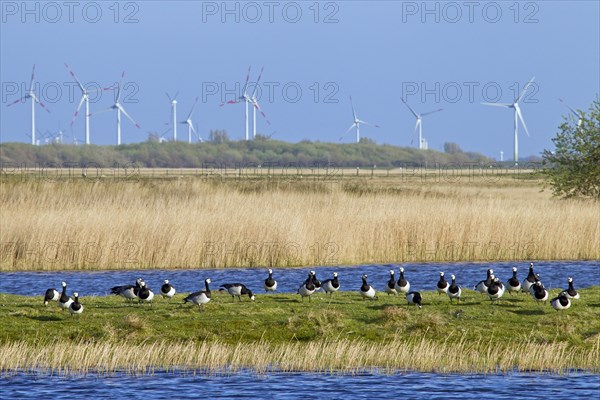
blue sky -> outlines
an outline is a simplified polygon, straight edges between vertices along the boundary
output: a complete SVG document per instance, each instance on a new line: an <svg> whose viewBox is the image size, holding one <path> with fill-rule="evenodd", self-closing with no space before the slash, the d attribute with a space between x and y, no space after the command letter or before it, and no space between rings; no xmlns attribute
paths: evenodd
<svg viewBox="0 0 600 400"><path fill-rule="evenodd" d="M404 96L419 113L444 107L444 111L424 118L423 133L432 149L440 149L444 142L458 142L463 149L481 152L496 159L501 149L507 159L512 157L513 111L479 105L483 101L512 102L516 92L534 75L537 80L521 106L531 137L520 135L520 156L535 155L548 148L566 109L557 99L562 96L573 108L587 108L600 91L600 7L598 1L483 2L359 1L320 2L124 1L115 6L113 2L29 2L3 1L0 42L1 118L1 141L29 141L30 104L6 105L24 94L34 62L38 93L52 113L36 110L39 130L57 130L59 123L70 133L69 124L80 97L63 63L68 62L85 85L92 82L109 87L126 70L123 104L142 129L122 121L124 143L146 140L149 131L164 131L170 118L170 104L164 92L178 93L178 120L184 120L196 96L201 96L193 117L198 132L205 137L210 129L225 129L234 140L244 136L244 112L242 104L218 106L224 100L232 100L236 86L240 91L249 65L252 81L264 65L259 101L272 125L258 116L258 133L274 134L274 138L295 142L305 139L337 142L353 121L348 97L352 95L359 118L380 125L380 128L362 127L361 134L381 143L416 147L415 120L399 99ZM92 143L115 144L115 113L91 116ZM92 113L111 105L113 92L105 92L91 104ZM79 115L72 132L82 141L84 134L84 117ZM177 136L185 137L188 131L180 124Z"/></svg>

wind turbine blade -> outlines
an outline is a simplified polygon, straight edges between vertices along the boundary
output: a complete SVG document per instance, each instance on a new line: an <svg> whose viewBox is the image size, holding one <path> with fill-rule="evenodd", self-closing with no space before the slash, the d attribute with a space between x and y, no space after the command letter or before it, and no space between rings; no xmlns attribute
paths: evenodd
<svg viewBox="0 0 600 400"><path fill-rule="evenodd" d="M419 118L419 116L413 108L401 97L402 102L404 103L415 117L415 118Z"/></svg>
<svg viewBox="0 0 600 400"><path fill-rule="evenodd" d="M247 73L246 79L243 90L243 95L246 95L246 91L250 76L251 66L249 66Z"/></svg>
<svg viewBox="0 0 600 400"><path fill-rule="evenodd" d="M530 136L526 125L520 110L518 107L516 110L518 117L520 120L523 126L528 137Z"/></svg>
<svg viewBox="0 0 600 400"><path fill-rule="evenodd" d="M251 98L255 98L259 83L262 76L262 74L264 69L264 65L261 69L261 70L257 79L253 93L251 97Z"/></svg>
<svg viewBox="0 0 600 400"><path fill-rule="evenodd" d="M24 102L28 97L29 96L25 96L12 102L6 105L8 107L9 107L15 104L20 102Z"/></svg>
<svg viewBox="0 0 600 400"><path fill-rule="evenodd" d="M85 89L84 87L77 77L74 72L66 62L64 64L65 66L68 70L71 76L74 78L82 92L85 93Z"/></svg>
<svg viewBox="0 0 600 400"><path fill-rule="evenodd" d="M123 71L121 75L121 78L118 84L117 89L116 101L120 100L120 96L121 92L122 82L125 75L125 71Z"/></svg>
<svg viewBox="0 0 600 400"><path fill-rule="evenodd" d="M512 104L500 103L493 103L483 102L480 104L488 106L492 106L499 107L508 108L512 107Z"/></svg>
<svg viewBox="0 0 600 400"><path fill-rule="evenodd" d="M349 97L352 110L354 121L358 120L357 119L356 113L353 105L352 98L351 96Z"/></svg>
<svg viewBox="0 0 600 400"><path fill-rule="evenodd" d="M50 113L50 110L46 107L44 103L40 101L34 93L31 93L30 95L35 102L37 103L44 109L49 113Z"/></svg>
<svg viewBox="0 0 600 400"><path fill-rule="evenodd" d="M195 107L198 101L199 97L196 97L192 107L188 115L187 119L189 120L191 117Z"/></svg>
<svg viewBox="0 0 600 400"><path fill-rule="evenodd" d="M29 88L29 90L33 91L31 90L33 90L33 86L35 70L35 65L34 63L32 70L31 78Z"/></svg>
<svg viewBox="0 0 600 400"><path fill-rule="evenodd" d="M138 128L140 128L140 125L133 120L133 119L125 110L120 104L118 107L125 116Z"/></svg>
<svg viewBox="0 0 600 400"><path fill-rule="evenodd" d="M271 125L271 123L264 112L260 107L260 106L257 101L254 101L253 104L255 108L259 111L262 116L266 121L269 124L267 125Z"/></svg>
<svg viewBox="0 0 600 400"><path fill-rule="evenodd" d="M559 101L569 109L577 118L581 118L581 117L580 113L575 110L569 106L566 102L563 101L563 99L559 98Z"/></svg>
<svg viewBox="0 0 600 400"><path fill-rule="evenodd" d="M73 126L74 123L78 115L79 111L83 104L85 100L85 98L83 95L82 97L77 108L71 121L70 125Z"/></svg>
<svg viewBox="0 0 600 400"><path fill-rule="evenodd" d="M227 101L223 103L220 104L219 107L222 107L227 104L236 104L246 100L242 97L239 98L234 100Z"/></svg>
<svg viewBox="0 0 600 400"><path fill-rule="evenodd" d="M342 141L348 134L356 125L356 123L353 123L341 137L340 137L339 141Z"/></svg>
<svg viewBox="0 0 600 400"><path fill-rule="evenodd" d="M90 116L90 117L94 115L101 114L106 112L111 111L115 108L112 107L107 108L87 115Z"/></svg>
<svg viewBox="0 0 600 400"><path fill-rule="evenodd" d="M522 90L520 94L517 98L514 103L518 103L522 98L528 89L529 87L533 82L535 78L536 77L532 77L529 82L525 85L524 89Z"/></svg>
<svg viewBox="0 0 600 400"><path fill-rule="evenodd" d="M359 123L362 124L374 127L379 128L379 125L370 123L362 120L358 120Z"/></svg>
<svg viewBox="0 0 600 400"><path fill-rule="evenodd" d="M196 130L195 129L192 121L190 121L189 124L190 128L194 134L195 134L198 139L200 139L200 138Z"/></svg>
<svg viewBox="0 0 600 400"><path fill-rule="evenodd" d="M425 113L421 114L421 117L432 114L438 112L443 111L443 108L442 108L440 109L439 109Z"/></svg>

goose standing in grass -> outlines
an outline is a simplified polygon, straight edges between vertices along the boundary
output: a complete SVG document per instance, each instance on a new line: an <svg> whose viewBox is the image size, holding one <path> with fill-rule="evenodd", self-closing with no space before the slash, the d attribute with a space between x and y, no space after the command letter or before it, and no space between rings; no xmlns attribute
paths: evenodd
<svg viewBox="0 0 600 400"><path fill-rule="evenodd" d="M511 278L508 280L506 286L508 291L512 296L512 292L520 293L521 289L521 284L518 278L517 277L517 268L513 266L512 270L513 274Z"/></svg>
<svg viewBox="0 0 600 400"><path fill-rule="evenodd" d="M79 297L77 292L74 292L73 296L74 300L70 303L69 307L69 311L72 317L75 313L76 314L80 315L83 311L83 306L79 301Z"/></svg>
<svg viewBox="0 0 600 400"><path fill-rule="evenodd" d="M538 279L535 273L534 272L534 268L533 263L530 263L529 270L527 277L523 280L522 285L522 290L525 291L530 291L531 286L533 286Z"/></svg>
<svg viewBox="0 0 600 400"><path fill-rule="evenodd" d="M569 309L571 305L571 301L565 294L565 292L561 292L558 297L555 298L550 301L551 306L557 311Z"/></svg>
<svg viewBox="0 0 600 400"><path fill-rule="evenodd" d="M142 278L137 278L135 285L128 285L116 286L111 289L111 294L117 295L123 297L131 302L137 298L137 293L139 289Z"/></svg>
<svg viewBox="0 0 600 400"><path fill-rule="evenodd" d="M234 283L230 284L224 284L220 286L221 290L226 289L231 296L234 302L236 295L241 303L241 297L243 295L248 295L251 301L255 301L255 297L250 289L247 288L244 284L238 283Z"/></svg>
<svg viewBox="0 0 600 400"><path fill-rule="evenodd" d="M533 297L537 303L546 302L548 298L548 293L540 281L539 281L535 283L533 293Z"/></svg>
<svg viewBox="0 0 600 400"><path fill-rule="evenodd" d="M499 299L503 296L504 292L502 285L498 278L496 278L493 274L492 276L492 280L487 290L487 294L491 301L493 303Z"/></svg>
<svg viewBox="0 0 600 400"><path fill-rule="evenodd" d="M488 268L487 273L487 278L477 283L476 287L475 285L475 290L479 292L483 295L483 294L487 294L487 290L490 285L492 281L493 270Z"/></svg>
<svg viewBox="0 0 600 400"><path fill-rule="evenodd" d="M60 294L56 289L52 288L49 288L45 293L44 299L44 303L45 307L50 301L58 301L60 296Z"/></svg>
<svg viewBox="0 0 600 400"><path fill-rule="evenodd" d="M313 282L313 278L314 274L312 270L308 278L299 288L297 292L296 293L301 295L302 302L304 301L304 297L308 297L310 302L311 301L311 297L310 297L316 290L315 284Z"/></svg>
<svg viewBox="0 0 600 400"><path fill-rule="evenodd" d="M568 299L580 299L580 295L575 289L573 284L573 280L570 276L568 279L568 289L567 289L560 293L565 295Z"/></svg>
<svg viewBox="0 0 600 400"><path fill-rule="evenodd" d="M332 296L334 292L338 291L340 287L340 284L338 278L338 273L334 271L332 279L328 279L322 282L322 286L326 294L330 294Z"/></svg>
<svg viewBox="0 0 600 400"><path fill-rule="evenodd" d="M536 288L536 284L539 282L540 282L542 286L543 287L544 287L542 281L541 283L540 275L541 274L535 274L535 277L536 281L529 287L529 291L532 296L534 296Z"/></svg>
<svg viewBox="0 0 600 400"><path fill-rule="evenodd" d="M69 309L69 307L73 301L70 297L66 294L67 286L66 282L62 282L62 291L61 295L59 299L59 304L62 309Z"/></svg>
<svg viewBox="0 0 600 400"><path fill-rule="evenodd" d="M416 305L420 310L422 307L422 297L420 293L418 292L410 292L406 294L406 298L408 305Z"/></svg>
<svg viewBox="0 0 600 400"><path fill-rule="evenodd" d="M140 282L140 288L138 292L139 303L144 302L152 304L153 299L154 297L154 293L147 287L145 282L144 281Z"/></svg>
<svg viewBox="0 0 600 400"><path fill-rule="evenodd" d="M360 293L363 299L364 300L368 298L369 299L376 299L376 292L374 288L368 284L367 280L367 276L366 274L362 276L362 284L360 289Z"/></svg>
<svg viewBox="0 0 600 400"><path fill-rule="evenodd" d="M189 295L184 299L184 303L190 302L199 306L199 308L211 300L211 292L208 284L212 283L210 279L205 279L205 290L195 292Z"/></svg>
<svg viewBox="0 0 600 400"><path fill-rule="evenodd" d="M391 294L395 295L397 294L395 277L394 274L394 270L390 270L390 278L387 283L385 288L385 292L389 295Z"/></svg>
<svg viewBox="0 0 600 400"><path fill-rule="evenodd" d="M436 285L437 289L438 295L447 293L447 292L449 285L447 281L445 280L444 276L444 272L440 272L440 278Z"/></svg>
<svg viewBox="0 0 600 400"><path fill-rule="evenodd" d="M451 283L449 287L448 286L447 294L451 301L452 304L453 300L453 299L457 299L457 302L461 301L460 300L462 290L461 290L460 286L456 285L455 280L455 275L451 275Z"/></svg>
<svg viewBox="0 0 600 400"><path fill-rule="evenodd" d="M273 279L273 273L272 269L268 269L268 277L265 281L264 284L264 288L266 292L269 291L275 291L277 288L277 281Z"/></svg>
<svg viewBox="0 0 600 400"><path fill-rule="evenodd" d="M404 268L400 266L399 272L400 270L400 274L396 287L397 291L401 293L408 293L410 289L410 283L405 279L404 274Z"/></svg>
<svg viewBox="0 0 600 400"><path fill-rule="evenodd" d="M176 289L170 284L168 279L165 279L163 284L160 289L160 293L163 298L167 298L172 299L176 292Z"/></svg>

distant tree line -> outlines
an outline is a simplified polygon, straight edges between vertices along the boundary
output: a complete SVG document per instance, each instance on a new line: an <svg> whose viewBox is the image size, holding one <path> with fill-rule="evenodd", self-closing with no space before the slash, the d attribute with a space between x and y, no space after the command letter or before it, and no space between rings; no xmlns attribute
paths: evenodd
<svg viewBox="0 0 600 400"><path fill-rule="evenodd" d="M251 141L230 141L225 131L211 131L208 141L195 144L151 141L117 146L80 146L57 144L34 146L22 143L8 143L0 144L0 162L5 164L36 166L62 165L66 163L74 163L80 165L96 165L100 167L110 167L116 164L135 164L140 167L157 168L201 168L209 164L216 164L222 167L234 167L266 163L282 166L301 166L334 165L338 167L368 167L389 168L400 167L410 164L433 167L436 163L443 164L453 163L458 164L474 163L489 164L492 160L478 153L463 152L458 145L452 143L445 146L446 151L442 152L387 145L379 145L366 140L358 144L344 144L304 141L297 143L291 143L274 140L261 136Z"/></svg>

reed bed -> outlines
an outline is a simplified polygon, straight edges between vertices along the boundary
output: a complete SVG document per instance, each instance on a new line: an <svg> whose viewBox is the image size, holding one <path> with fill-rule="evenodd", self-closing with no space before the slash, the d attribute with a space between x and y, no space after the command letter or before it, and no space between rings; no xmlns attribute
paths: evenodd
<svg viewBox="0 0 600 400"><path fill-rule="evenodd" d="M600 371L600 341L596 343L591 351L573 351L567 343L538 343L530 340L501 342L483 338L474 342L462 339L446 345L423 338L416 340L397 339L383 344L357 340L344 340L282 343L276 344L267 342L228 344L216 342L190 343L173 343L163 342L140 344L114 343L69 343L59 342L36 345L21 342L0 344L0 372L7 373L13 371L42 370L57 373L77 373L98 372L102 373L123 372L133 374L150 373L156 370L187 371L200 371L206 373L233 372L244 369L262 373L274 370L286 372L324 372L349 374L370 371L389 373L397 371L411 371L449 373L503 373L517 371L531 371L553 373L565 373L572 370Z"/></svg>
<svg viewBox="0 0 600 400"><path fill-rule="evenodd" d="M347 178L336 180L270 178L215 180L191 176L177 179L138 178L134 181L109 179L69 179L53 181L42 179L3 179L0 188L0 213L3 222L0 231L0 271L232 267L326 265L393 262L600 259L600 214L597 201L561 201L540 190L540 182L507 178L493 181L464 179L453 182L434 178L405 180L397 177Z"/></svg>

